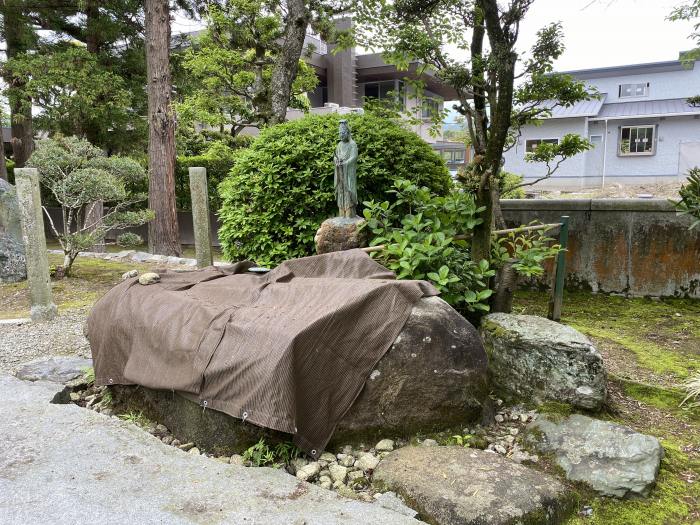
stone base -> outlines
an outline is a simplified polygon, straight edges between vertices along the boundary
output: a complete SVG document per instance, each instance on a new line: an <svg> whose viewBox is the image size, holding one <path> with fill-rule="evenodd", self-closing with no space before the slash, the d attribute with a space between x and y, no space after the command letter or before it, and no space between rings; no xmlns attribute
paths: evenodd
<svg viewBox="0 0 700 525"><path fill-rule="evenodd" d="M363 247L367 245L367 237L366 232L360 230L361 225L365 223L364 219L357 216L353 218L335 217L323 222L317 232L315 238L316 249L318 254L354 249Z"/></svg>
<svg viewBox="0 0 700 525"><path fill-rule="evenodd" d="M428 433L449 428L461 428L471 423L481 423L492 418L487 377L487 357L474 327L438 297L424 298L415 306L401 333L371 374L359 396L337 426L329 446L360 442L372 442L385 437L409 437L418 432ZM142 411L148 418L163 424L182 442L194 442L198 447L218 455L240 454L262 437L269 443L292 440L290 435L261 428L215 410L204 410L197 403L170 391L157 391L140 387L116 386L112 389L117 411Z"/></svg>
<svg viewBox="0 0 700 525"><path fill-rule="evenodd" d="M52 303L47 305L36 305L31 307L30 314L32 321L36 322L49 321L55 318L58 315L57 306Z"/></svg>

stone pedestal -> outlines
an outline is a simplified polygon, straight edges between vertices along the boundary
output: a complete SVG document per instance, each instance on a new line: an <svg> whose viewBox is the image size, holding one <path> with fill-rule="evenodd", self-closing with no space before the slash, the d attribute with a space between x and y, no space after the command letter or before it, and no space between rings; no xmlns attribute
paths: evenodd
<svg viewBox="0 0 700 525"><path fill-rule="evenodd" d="M316 250L319 255L331 252L348 250L363 247L367 245L367 236L366 232L360 230L361 225L365 223L364 219L357 216L353 218L335 217L323 222L317 232L315 238Z"/></svg>

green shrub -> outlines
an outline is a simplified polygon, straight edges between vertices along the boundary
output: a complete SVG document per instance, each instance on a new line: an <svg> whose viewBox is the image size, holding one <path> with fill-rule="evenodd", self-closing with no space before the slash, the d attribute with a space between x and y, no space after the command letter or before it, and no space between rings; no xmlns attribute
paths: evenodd
<svg viewBox="0 0 700 525"><path fill-rule="evenodd" d="M204 150L202 154L191 156L178 156L176 166L176 207L181 210L191 210L191 200L189 184L189 167L205 167L207 172L210 211L217 212L221 205L217 188L233 167L235 150L246 147L252 142L253 137L236 137L240 140L234 142L235 148L222 141L215 141L208 144L208 149Z"/></svg>
<svg viewBox="0 0 700 525"><path fill-rule="evenodd" d="M14 179L14 168L15 164L13 160L9 159L6 159L6 166L8 177L8 181L10 184L14 184L15 180Z"/></svg>
<svg viewBox="0 0 700 525"><path fill-rule="evenodd" d="M700 225L700 168L695 167L689 171L687 183L683 185L679 191L681 200L674 203L680 214L685 215L689 215L692 221L690 228L692 229Z"/></svg>
<svg viewBox="0 0 700 525"><path fill-rule="evenodd" d="M116 243L118 246L128 248L142 245L144 242L143 238L139 235L135 233L131 232L126 232L117 236Z"/></svg>
<svg viewBox="0 0 700 525"><path fill-rule="evenodd" d="M290 258L313 254L315 232L322 221L338 214L333 185L334 173L333 153L338 140L338 124L341 119L348 119L359 151L358 168L358 197L360 201L385 200L395 180L406 179L442 195L446 194L453 185L444 162L427 143L395 121L369 115L333 115L311 116L265 129L250 147L237 153L234 167L219 188L222 204L219 214L222 225L219 233L224 255L231 260L247 258L262 264L274 263Z"/></svg>

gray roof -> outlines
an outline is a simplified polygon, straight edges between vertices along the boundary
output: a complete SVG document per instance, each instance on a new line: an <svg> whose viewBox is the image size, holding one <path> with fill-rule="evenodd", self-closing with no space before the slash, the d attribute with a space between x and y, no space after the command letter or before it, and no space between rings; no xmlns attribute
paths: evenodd
<svg viewBox="0 0 700 525"><path fill-rule="evenodd" d="M695 65L695 61L685 64L680 60L636 64L608 67L567 71L559 72L570 75L578 79L587 79L613 77L623 75L630 75L656 73L660 73L672 71L680 71L686 69L693 69Z"/></svg>
<svg viewBox="0 0 700 525"><path fill-rule="evenodd" d="M613 119L630 118L639 116L643 116L647 117L652 116L680 115L688 114L689 115L700 114L700 107L695 107L689 104L686 98L680 98L676 99L633 101L628 102L604 104L595 119Z"/></svg>
<svg viewBox="0 0 700 525"><path fill-rule="evenodd" d="M551 109L551 119L582 117L594 117L599 113L604 103L606 95L602 94L600 99L594 99L578 102L568 107L558 106L551 108L551 103L548 104Z"/></svg>

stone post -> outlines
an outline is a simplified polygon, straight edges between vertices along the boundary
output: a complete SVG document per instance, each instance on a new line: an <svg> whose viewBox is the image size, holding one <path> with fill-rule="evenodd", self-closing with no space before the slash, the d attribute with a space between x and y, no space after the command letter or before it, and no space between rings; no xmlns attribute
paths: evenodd
<svg viewBox="0 0 700 525"><path fill-rule="evenodd" d="M211 239L211 233L209 211L209 200L207 187L206 168L202 167L190 167L189 172L193 226L194 233L197 267L202 268L213 265Z"/></svg>
<svg viewBox="0 0 700 525"><path fill-rule="evenodd" d="M36 168L15 168L16 185L23 239L25 247L28 282L31 302L31 317L33 321L43 321L53 319L57 314L57 308L52 299L52 295L43 218L39 185L39 174Z"/></svg>

